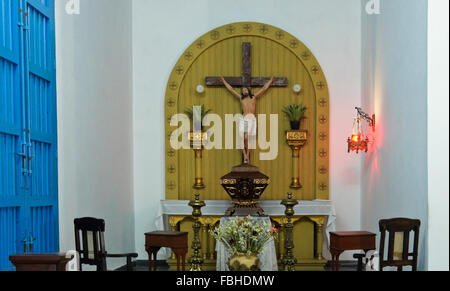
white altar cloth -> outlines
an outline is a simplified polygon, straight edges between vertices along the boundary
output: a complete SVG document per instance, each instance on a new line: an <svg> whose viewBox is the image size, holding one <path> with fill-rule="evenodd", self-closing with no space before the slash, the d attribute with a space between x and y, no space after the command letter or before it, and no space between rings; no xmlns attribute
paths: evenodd
<svg viewBox="0 0 450 291"><path fill-rule="evenodd" d="M326 200L300 200L298 205L294 206L295 216L324 216L328 217L326 227L323 228L326 235L326 242L329 246L329 233L335 231L336 212L332 201ZM155 224L157 230L170 230L170 226L168 222L168 216L175 215L192 215L192 208L188 205L189 201L185 200L162 200L158 212ZM223 216L228 208L232 206L232 205L230 200L205 200L206 206L201 209L202 215L209 216ZM268 216L285 216L285 207L281 204L281 200L261 200L260 205ZM161 255L167 258L170 256L170 249L166 249L165 251L161 251ZM328 247L324 246L323 254L327 254Z"/></svg>
<svg viewBox="0 0 450 291"><path fill-rule="evenodd" d="M259 259L261 262L261 271L278 271L278 266L275 245L274 239L272 239L266 243L264 247L264 251L259 255ZM228 250L222 242L218 241L216 245L217 258L216 267L216 271L229 271L229 268L227 264L230 258ZM252 217L259 222L263 222L271 224L270 217ZM220 224L225 223L235 218L229 217L222 217Z"/></svg>

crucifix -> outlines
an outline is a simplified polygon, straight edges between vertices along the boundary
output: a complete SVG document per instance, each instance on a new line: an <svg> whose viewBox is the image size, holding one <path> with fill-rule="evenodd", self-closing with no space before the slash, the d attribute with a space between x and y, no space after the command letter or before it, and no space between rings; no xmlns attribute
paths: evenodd
<svg viewBox="0 0 450 291"><path fill-rule="evenodd" d="M249 137L253 142L256 138L256 134L257 122L255 117L256 107L256 100L266 92L271 87L288 87L288 82L287 78L273 77L252 77L251 72L251 43L245 42L243 43L242 64L242 76L238 77L206 77L206 85L209 86L220 87L224 86L229 90L232 95L239 99L242 107L243 115L240 119L239 124L239 132L244 143L242 144L244 164L250 164L250 152ZM263 87L260 91L253 95L250 90L254 87ZM233 89L233 87L242 87L242 94L240 94Z"/></svg>
<svg viewBox="0 0 450 291"><path fill-rule="evenodd" d="M242 67L242 76L234 77L224 77L228 84L234 87L246 87L250 88L257 87L262 87L270 81L271 77L251 77L251 43L243 42ZM224 85L220 77L206 77L206 86L219 87L225 86ZM271 87L288 87L288 79L279 77L275 79L271 85Z"/></svg>

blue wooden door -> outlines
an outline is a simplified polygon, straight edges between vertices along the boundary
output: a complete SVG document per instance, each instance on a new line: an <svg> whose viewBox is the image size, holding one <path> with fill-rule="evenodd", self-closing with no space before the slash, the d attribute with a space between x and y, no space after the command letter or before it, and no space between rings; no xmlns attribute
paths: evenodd
<svg viewBox="0 0 450 291"><path fill-rule="evenodd" d="M29 168L31 181L27 203L30 211L29 228L34 241L34 252L53 252L58 250L58 210L57 187L57 124L56 115L55 46L54 1L46 0L27 0L27 25L29 29L25 37L29 47L24 49L28 57L28 65L25 69L28 77L26 87L28 91L27 97L28 111L27 128L30 132L28 142L30 146L28 154L31 158L31 163Z"/></svg>
<svg viewBox="0 0 450 291"><path fill-rule="evenodd" d="M0 0L0 15L1 19L0 34L0 80L1 84L0 103L0 248L0 270L12 269L8 259L9 254L24 252L24 244L32 244L34 252L53 252L58 250L57 166L56 103L54 23L54 0Z"/></svg>
<svg viewBox="0 0 450 291"><path fill-rule="evenodd" d="M0 270L12 269L8 259L8 254L20 252L20 241L23 237L25 231L23 227L25 198L24 190L26 162L26 140L25 125L24 100L21 90L21 72L20 67L18 15L19 7L17 0L0 0L0 127Z"/></svg>

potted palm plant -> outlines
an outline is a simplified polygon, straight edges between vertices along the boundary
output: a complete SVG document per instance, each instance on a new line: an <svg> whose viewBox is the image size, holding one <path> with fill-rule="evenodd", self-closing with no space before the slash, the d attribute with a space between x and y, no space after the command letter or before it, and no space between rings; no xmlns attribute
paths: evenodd
<svg viewBox="0 0 450 291"><path fill-rule="evenodd" d="M229 252L230 258L228 262L229 271L260 271L261 263L258 256L263 252L265 244L276 237L277 229L272 228L271 224L259 221L249 216L243 218L237 217L227 222L223 223L213 231L211 233L217 241L223 243Z"/></svg>
<svg viewBox="0 0 450 291"><path fill-rule="evenodd" d="M200 107L200 115L201 129L203 132L203 118L211 112L213 111L210 109L205 109L205 106L203 105L195 105L191 107L185 109L184 113L188 116L191 121L194 122L194 108L196 107Z"/></svg>
<svg viewBox="0 0 450 291"><path fill-rule="evenodd" d="M301 103L298 104L294 104L284 107L283 111L286 115L290 121L292 131L293 130L299 130L300 128L301 120L305 118L305 113L307 109L308 108Z"/></svg>

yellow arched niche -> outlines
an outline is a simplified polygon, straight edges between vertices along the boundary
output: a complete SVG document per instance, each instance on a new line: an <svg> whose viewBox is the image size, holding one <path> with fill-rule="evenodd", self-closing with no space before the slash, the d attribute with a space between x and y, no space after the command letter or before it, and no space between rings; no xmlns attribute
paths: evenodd
<svg viewBox="0 0 450 291"><path fill-rule="evenodd" d="M183 54L177 62L168 81L165 98L165 110L166 122L165 126L166 182L166 200L184 200L191 199L193 193L200 193L205 200L223 200L229 198L220 185L219 178L231 170L232 166L240 164L241 156L239 150L221 150L205 151L203 155L203 175L206 188L202 190L193 189L194 177L194 150L173 150L170 145L170 136L175 128L170 126L171 117L175 114L184 112L186 108L195 104L203 104L221 116L232 113L236 114L241 112L239 103L223 88L210 88L205 85L205 76L242 76L242 42L252 42L252 76L271 76L288 77L289 83L288 88L271 88L258 102L257 114L279 114L279 155L275 161L258 161L259 151L254 151L252 161L264 173L270 177L271 183L261 199L276 200L285 198L287 191L295 192L297 200L329 199L329 94L326 79L318 62L310 50L298 39L281 29L266 24L249 22L240 22L226 25L215 29L198 38ZM309 131L308 144L301 150L300 167L300 176L303 188L297 191L290 190L291 174L291 151L285 141L285 130L289 129L289 123L282 113L282 107L300 101L308 106L307 118L301 128ZM304 88L300 94L293 93L292 86L298 83ZM206 87L206 92L200 95L195 90L198 84Z"/></svg>

